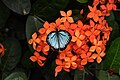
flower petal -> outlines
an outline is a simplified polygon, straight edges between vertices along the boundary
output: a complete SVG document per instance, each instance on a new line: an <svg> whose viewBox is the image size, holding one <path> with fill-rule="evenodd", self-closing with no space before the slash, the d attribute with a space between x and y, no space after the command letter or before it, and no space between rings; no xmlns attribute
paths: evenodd
<svg viewBox="0 0 120 80"><path fill-rule="evenodd" d="M97 63L100 63L102 61L101 57L97 57L97 61L96 59Z"/></svg>
<svg viewBox="0 0 120 80"><path fill-rule="evenodd" d="M64 11L60 11L61 16L66 16L66 13Z"/></svg>
<svg viewBox="0 0 120 80"><path fill-rule="evenodd" d="M82 43L82 41L78 39L77 39L76 43L78 47L81 47Z"/></svg>
<svg viewBox="0 0 120 80"><path fill-rule="evenodd" d="M63 22L67 21L66 20L65 16L64 18L63 16L60 21Z"/></svg>
<svg viewBox="0 0 120 80"><path fill-rule="evenodd" d="M37 60L38 59L34 56L31 56L30 59L31 61L36 62Z"/></svg>
<svg viewBox="0 0 120 80"><path fill-rule="evenodd" d="M63 66L61 65L63 64L62 61L60 59L56 59L55 61L57 65Z"/></svg>
<svg viewBox="0 0 120 80"><path fill-rule="evenodd" d="M72 10L68 10L70 11L67 11L67 16L71 16L72 14Z"/></svg>
<svg viewBox="0 0 120 80"><path fill-rule="evenodd" d="M92 56L90 56L94 59L96 59L98 56L98 54L92 54Z"/></svg>
<svg viewBox="0 0 120 80"><path fill-rule="evenodd" d="M68 22L73 23L74 21L72 17L67 17Z"/></svg>
<svg viewBox="0 0 120 80"><path fill-rule="evenodd" d="M72 40L70 41L74 42L78 39L74 36L72 36Z"/></svg>
<svg viewBox="0 0 120 80"><path fill-rule="evenodd" d="M86 65L87 63L87 59L83 59L82 61L81 59L81 65Z"/></svg>
<svg viewBox="0 0 120 80"><path fill-rule="evenodd" d="M94 52L96 50L96 46L91 46L89 50L90 52Z"/></svg>

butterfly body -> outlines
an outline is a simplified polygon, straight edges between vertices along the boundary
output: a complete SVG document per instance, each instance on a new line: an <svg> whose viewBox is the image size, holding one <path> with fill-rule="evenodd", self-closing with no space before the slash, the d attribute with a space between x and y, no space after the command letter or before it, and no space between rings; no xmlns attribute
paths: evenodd
<svg viewBox="0 0 120 80"><path fill-rule="evenodd" d="M59 32L57 28L56 31L53 31L49 33L46 40L47 42L53 49L58 50L64 50L67 46L69 42L70 42L72 37L71 37L70 33L64 30L59 30Z"/></svg>

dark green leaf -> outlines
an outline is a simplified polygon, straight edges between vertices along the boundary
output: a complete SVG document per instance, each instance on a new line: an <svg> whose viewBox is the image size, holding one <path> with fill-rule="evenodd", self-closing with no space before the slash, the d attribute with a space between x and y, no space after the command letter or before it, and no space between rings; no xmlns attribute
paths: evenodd
<svg viewBox="0 0 120 80"><path fill-rule="evenodd" d="M120 80L119 76L115 75L108 75L110 74L106 71L100 70L97 77L98 79L99 80Z"/></svg>
<svg viewBox="0 0 120 80"><path fill-rule="evenodd" d="M1 67L2 65L2 71L7 70L11 70L15 68L19 61L21 56L21 48L20 44L17 39L13 38L6 38L4 42L4 46L6 50L5 49L5 54L2 58L2 62Z"/></svg>
<svg viewBox="0 0 120 80"><path fill-rule="evenodd" d="M107 22L108 21L112 21L115 20L115 17L113 12L111 10L110 12L110 16L106 17Z"/></svg>
<svg viewBox="0 0 120 80"><path fill-rule="evenodd" d="M30 51L27 51L26 54L25 52L21 61L22 65L26 68L29 69L35 67L34 61L33 63L30 59L30 55L31 56L34 54Z"/></svg>
<svg viewBox="0 0 120 80"><path fill-rule="evenodd" d="M112 27L112 31L110 37L110 41L112 41L118 37L119 37L119 27L117 22L115 21L108 21L109 27L110 25Z"/></svg>
<svg viewBox="0 0 120 80"><path fill-rule="evenodd" d="M112 75L111 77L110 75L110 80L120 80L120 77L116 75Z"/></svg>
<svg viewBox="0 0 120 80"><path fill-rule="evenodd" d="M28 14L30 12L31 6L30 0L2 0L6 6L12 10L13 11L19 14L24 15Z"/></svg>
<svg viewBox="0 0 120 80"><path fill-rule="evenodd" d="M26 74L23 72L14 72L12 73L7 77L3 80L28 80Z"/></svg>
<svg viewBox="0 0 120 80"><path fill-rule="evenodd" d="M108 77L109 75L107 71L100 70L97 77L98 79L99 80L108 80Z"/></svg>
<svg viewBox="0 0 120 80"><path fill-rule="evenodd" d="M75 75L74 73L75 77L74 75L74 80L84 80L85 76L85 71L83 70L77 70L79 69L75 70Z"/></svg>
<svg viewBox="0 0 120 80"><path fill-rule="evenodd" d="M26 32L27 40L31 39L32 38L32 34L35 32L39 32L38 31L42 26L43 28L43 24L35 17L31 16L29 16L26 23ZM29 46L31 51L33 52L33 50L32 46L33 45Z"/></svg>
<svg viewBox="0 0 120 80"><path fill-rule="evenodd" d="M118 73L120 66L120 37L116 39L112 42L112 43L109 49L107 50L105 59L104 59L103 63L103 67L104 69L115 68Z"/></svg>
<svg viewBox="0 0 120 80"><path fill-rule="evenodd" d="M5 22L6 22L9 16L10 12L10 10L6 7L2 1L0 1L0 29L4 27L5 26Z"/></svg>
<svg viewBox="0 0 120 80"><path fill-rule="evenodd" d="M48 20L51 20L56 19L57 15L55 14L58 14L60 10L64 9L67 5L69 1L70 0L38 0L33 4L32 9L31 11L33 15L38 15L36 16L42 17Z"/></svg>
<svg viewBox="0 0 120 80"><path fill-rule="evenodd" d="M87 3L89 1L87 0L77 0L78 2L83 3Z"/></svg>

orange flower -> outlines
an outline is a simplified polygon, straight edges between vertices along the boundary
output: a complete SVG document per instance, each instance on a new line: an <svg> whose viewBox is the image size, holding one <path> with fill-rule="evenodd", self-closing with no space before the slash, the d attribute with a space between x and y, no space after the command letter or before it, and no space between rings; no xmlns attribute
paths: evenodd
<svg viewBox="0 0 120 80"><path fill-rule="evenodd" d="M81 59L77 59L76 62L78 66L78 67L79 70L83 70L84 68L83 64L82 66L81 63Z"/></svg>
<svg viewBox="0 0 120 80"><path fill-rule="evenodd" d="M46 58L42 56L41 57L39 53L35 51L34 54L34 56L31 56L30 59L31 61L36 62L36 60L39 65L40 66L44 66L44 64L45 63L41 62L46 60Z"/></svg>
<svg viewBox="0 0 120 80"><path fill-rule="evenodd" d="M72 10L69 10L69 12L68 10L66 14L64 11L60 11L61 16L64 16L61 18L61 22L65 22L66 20L71 23L75 22L74 21L72 17L70 17L72 14Z"/></svg>
<svg viewBox="0 0 120 80"><path fill-rule="evenodd" d="M94 59L98 58L97 59L97 61L96 59L97 63L100 63L102 60L102 58L100 58L105 56L105 54L102 50L102 52L96 54L95 52L91 57Z"/></svg>
<svg viewBox="0 0 120 80"><path fill-rule="evenodd" d="M41 51L46 55L48 55L48 52L50 48L51 47L43 42L39 42L41 43L37 46L36 51L40 52Z"/></svg>
<svg viewBox="0 0 120 80"><path fill-rule="evenodd" d="M41 39L37 38L37 33L35 32L32 36L32 40L31 38L28 42L29 44L33 44L33 49L36 50L36 43L39 44L40 40Z"/></svg>
<svg viewBox="0 0 120 80"><path fill-rule="evenodd" d="M43 25L44 26L44 30L43 28L40 28L38 32L41 34L45 34L46 32L47 36L51 31L55 31L55 26L54 26L50 24L46 21Z"/></svg>
<svg viewBox="0 0 120 80"><path fill-rule="evenodd" d="M115 0L107 0L110 2L106 4L108 10L116 10L117 6L115 4Z"/></svg>
<svg viewBox="0 0 120 80"><path fill-rule="evenodd" d="M78 26L74 24L69 25L71 24L67 21L66 21L62 24L64 24L63 28L64 27L63 31L64 30L68 31L71 35L74 35L74 30L71 29L74 29Z"/></svg>
<svg viewBox="0 0 120 80"><path fill-rule="evenodd" d="M81 56L82 60L81 61L81 65L86 65L88 61L89 62L94 62L93 58L91 57L92 53L93 52L87 52L87 55L86 53L82 53Z"/></svg>
<svg viewBox="0 0 120 80"><path fill-rule="evenodd" d="M56 64L58 65L55 69L55 78L57 76L59 72L63 69L68 72L70 71L70 70L64 67L64 61L63 63L60 59L56 59Z"/></svg>
<svg viewBox="0 0 120 80"><path fill-rule="evenodd" d="M102 13L102 15L105 16L110 16L110 9L109 11L107 7L109 6L102 5L100 6Z"/></svg>
<svg viewBox="0 0 120 80"><path fill-rule="evenodd" d="M74 56L70 57L66 57L64 58L65 62L65 66L63 67L68 68L72 67L70 68L75 69L77 68L77 63L75 61L77 60L77 56Z"/></svg>
<svg viewBox="0 0 120 80"><path fill-rule="evenodd" d="M0 56L3 56L4 54L5 49L3 45L0 43Z"/></svg>
<svg viewBox="0 0 120 80"><path fill-rule="evenodd" d="M102 45L102 41L97 41L99 40L94 39L93 47L92 45L89 50L91 52L97 51L95 52L100 53L102 49L101 48L100 46Z"/></svg>
<svg viewBox="0 0 120 80"><path fill-rule="evenodd" d="M93 19L96 23L99 19L99 16L102 16L102 14L100 10L97 10L96 6L93 7L93 8L90 6L88 6L88 7L91 12L86 16L89 18L93 18Z"/></svg>
<svg viewBox="0 0 120 80"><path fill-rule="evenodd" d="M82 40L86 39L85 38L85 36L80 34L79 30L76 30L75 32L75 36L72 36L72 40L70 41L75 42L76 42L76 43L79 48L82 44Z"/></svg>

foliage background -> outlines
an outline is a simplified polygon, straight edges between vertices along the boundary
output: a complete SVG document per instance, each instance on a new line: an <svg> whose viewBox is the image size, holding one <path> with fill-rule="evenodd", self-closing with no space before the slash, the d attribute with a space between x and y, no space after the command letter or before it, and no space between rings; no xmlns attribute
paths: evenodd
<svg viewBox="0 0 120 80"><path fill-rule="evenodd" d="M92 0L77 0L79 1L73 0L0 0L0 42L4 45L5 49L5 55L1 58L0 59L0 79L3 80L17 80L15 79L22 80L114 80L112 79L120 80L119 75L120 77L120 29L119 31L120 23L120 11L111 11L111 16L107 17L106 18L109 24L113 29L110 39L107 46L107 55L104 59L102 63L99 65L95 63L89 66L88 68L90 68L87 72L83 71L76 70L69 73L62 71L55 79L54 74L55 63L52 59L48 62L46 64L44 67L40 67L35 63L31 62L29 58L32 54L33 55L32 51L31 46L29 46L27 42L30 38L34 31L35 31L42 27L43 22L47 20L49 22L56 21L54 20L60 16L60 15L59 11L62 10L66 11L71 9L72 11L73 9L73 16L76 21L79 16L79 11L83 8L86 13L88 8L87 4L92 4ZM119 10L120 8L120 4L116 4L118 8ZM108 75L111 74L112 72L112 75Z"/></svg>

